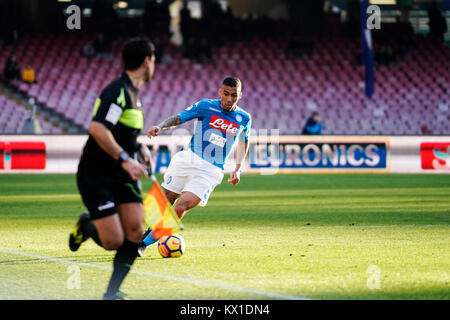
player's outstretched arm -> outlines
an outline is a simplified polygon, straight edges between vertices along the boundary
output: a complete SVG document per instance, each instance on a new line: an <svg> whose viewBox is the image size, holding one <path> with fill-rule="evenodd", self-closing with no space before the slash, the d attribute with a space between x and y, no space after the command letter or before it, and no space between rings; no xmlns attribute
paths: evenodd
<svg viewBox="0 0 450 320"><path fill-rule="evenodd" d="M169 130L174 128L182 123L181 119L176 115L170 117L158 125L150 127L148 131L147 136L150 138L154 136L158 136L161 130Z"/></svg>
<svg viewBox="0 0 450 320"><path fill-rule="evenodd" d="M230 173L230 177L228 180L229 183L233 185L237 185L239 183L240 179L240 173L242 168L242 164L248 151L249 146L248 141L245 142L239 141L236 147L235 155L236 165L234 170Z"/></svg>

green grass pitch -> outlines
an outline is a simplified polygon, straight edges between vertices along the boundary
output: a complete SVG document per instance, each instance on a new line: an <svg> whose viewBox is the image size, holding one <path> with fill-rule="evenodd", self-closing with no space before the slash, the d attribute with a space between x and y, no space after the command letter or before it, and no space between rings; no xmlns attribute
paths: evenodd
<svg viewBox="0 0 450 320"><path fill-rule="evenodd" d="M185 256L174 259L161 259L155 244L147 250L144 257L137 259L121 289L132 299L231 299L450 299L450 175L348 174L305 174L267 176L243 175L240 185L233 187L224 180L212 195L206 208L194 208L183 220L186 229L180 232L187 244ZM68 249L68 235L84 207L78 194L74 175L0 175L0 299L101 299L110 276L114 252L101 249L90 239L75 254ZM147 180L142 183L146 192L151 183Z"/></svg>

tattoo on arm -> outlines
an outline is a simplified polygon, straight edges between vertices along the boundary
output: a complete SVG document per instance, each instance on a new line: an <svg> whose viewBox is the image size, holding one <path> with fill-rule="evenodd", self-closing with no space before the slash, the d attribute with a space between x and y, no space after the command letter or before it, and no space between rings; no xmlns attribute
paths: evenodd
<svg viewBox="0 0 450 320"><path fill-rule="evenodd" d="M181 124L182 123L180 118L176 115L171 117L170 117L158 125L161 129L162 130L169 130Z"/></svg>

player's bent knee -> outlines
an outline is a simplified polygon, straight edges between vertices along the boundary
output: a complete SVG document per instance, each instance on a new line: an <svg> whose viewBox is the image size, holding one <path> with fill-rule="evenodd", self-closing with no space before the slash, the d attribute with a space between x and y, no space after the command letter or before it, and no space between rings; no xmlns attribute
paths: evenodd
<svg viewBox="0 0 450 320"><path fill-rule="evenodd" d="M120 247L123 243L124 239L124 234L120 222L119 217L116 213L115 215L109 216L98 220L94 220L94 224L97 229L98 235L103 248L107 250L115 250Z"/></svg>
<svg viewBox="0 0 450 320"><path fill-rule="evenodd" d="M121 247L123 243L124 239L122 238L109 238L102 240L102 242L103 248L107 250L115 250Z"/></svg>
<svg viewBox="0 0 450 320"><path fill-rule="evenodd" d="M176 205L174 209L175 212L180 219L182 218L187 210L185 208L187 207L183 205Z"/></svg>
<svg viewBox="0 0 450 320"><path fill-rule="evenodd" d="M141 203L124 203L119 206L119 214L121 218L121 222L125 235L126 239L132 242L137 243L141 242L143 232L142 223L143 208Z"/></svg>
<svg viewBox="0 0 450 320"><path fill-rule="evenodd" d="M179 203L181 204L177 204L174 209L175 212L180 219L182 219L185 214L191 209L194 207L195 207L195 205L191 205L188 203Z"/></svg>
<svg viewBox="0 0 450 320"><path fill-rule="evenodd" d="M130 241L135 243L139 243L142 239L143 229L141 225L137 226L137 227L127 230L126 234L126 238Z"/></svg>

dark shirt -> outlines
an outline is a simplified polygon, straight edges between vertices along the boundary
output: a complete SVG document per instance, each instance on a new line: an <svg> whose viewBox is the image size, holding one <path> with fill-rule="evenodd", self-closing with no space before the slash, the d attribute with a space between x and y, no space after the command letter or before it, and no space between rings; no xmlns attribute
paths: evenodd
<svg viewBox="0 0 450 320"><path fill-rule="evenodd" d="M122 73L120 77L112 81L102 92L95 105L93 115L93 120L104 124L111 132L117 143L128 153L132 156L138 149L137 138L144 126L144 119L141 104L138 98L138 89L133 86L130 79L126 73ZM90 134L80 160L82 162L95 171L95 174L106 175L112 178L117 178L124 177L125 172L117 161L114 159L102 149Z"/></svg>
<svg viewBox="0 0 450 320"><path fill-rule="evenodd" d="M4 76L8 79L20 78L20 69L17 64L16 61L10 58L9 58L6 63L4 70Z"/></svg>
<svg viewBox="0 0 450 320"><path fill-rule="evenodd" d="M312 118L314 117L310 117L307 121L302 132L302 134L306 135L310 135L321 134L322 128L322 124L317 122Z"/></svg>

